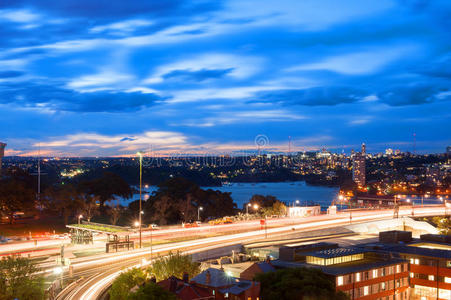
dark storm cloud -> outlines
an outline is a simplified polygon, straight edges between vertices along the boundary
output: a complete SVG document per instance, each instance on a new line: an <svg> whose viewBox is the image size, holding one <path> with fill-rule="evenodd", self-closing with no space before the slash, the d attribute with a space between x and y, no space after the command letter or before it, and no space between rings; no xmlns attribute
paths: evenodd
<svg viewBox="0 0 451 300"><path fill-rule="evenodd" d="M344 103L352 103L360 100L369 93L349 87L314 87L316 88L311 88L299 90L292 89L288 90L278 90L274 91L257 93L255 99L251 102L259 102L263 101L268 102L276 102L285 105L294 105L317 106L332 106Z"/></svg>
<svg viewBox="0 0 451 300"><path fill-rule="evenodd" d="M97 1L87 0L66 0L62 1L46 0L4 0L0 2L0 8L34 7L38 10L52 12L62 16L73 17L84 17L89 18L94 17L97 19L125 18L137 15L147 14L155 16L160 16L167 17L173 15L178 15L190 13L199 13L216 9L220 6L221 1L197 1L175 0L153 1L147 0L130 2L126 1L96 0Z"/></svg>
<svg viewBox="0 0 451 300"><path fill-rule="evenodd" d="M378 96L382 102L394 106L417 105L431 103L437 101L447 100L451 100L450 96L441 99L437 96L441 93L448 92L449 90L448 88L428 83L424 83L420 84L414 84L398 86L394 86L387 90L379 93Z"/></svg>
<svg viewBox="0 0 451 300"><path fill-rule="evenodd" d="M141 110L143 108L152 106L157 101L164 100L159 96L151 93L145 94L138 92L124 93L126 92L115 92L101 91L89 93L81 93L63 88L44 84L27 84L20 83L16 84L6 84L0 85L0 103L4 104L13 103L20 106L27 107L43 107L57 111L88 112L128 112Z"/></svg>
<svg viewBox="0 0 451 300"><path fill-rule="evenodd" d="M10 78L19 77L23 75L25 73L21 71L9 70L7 71L0 71L0 78Z"/></svg>
<svg viewBox="0 0 451 300"><path fill-rule="evenodd" d="M202 69L197 71L183 70L174 70L162 76L165 79L174 79L178 80L191 81L200 82L209 79L217 79L223 77L235 69L229 68L227 69Z"/></svg>

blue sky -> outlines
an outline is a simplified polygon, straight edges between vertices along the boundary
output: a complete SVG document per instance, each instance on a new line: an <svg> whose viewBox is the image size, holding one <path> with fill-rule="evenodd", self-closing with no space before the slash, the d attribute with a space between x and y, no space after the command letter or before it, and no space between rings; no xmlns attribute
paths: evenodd
<svg viewBox="0 0 451 300"><path fill-rule="evenodd" d="M451 142L451 30L451 5L450 1L402 0L336 0L185 1L181 0L145 1L40 0L36 1L0 1L0 140L8 143L7 155L25 155L35 153L39 145L44 155L105 156L130 155L139 150L152 151L157 154L174 153L236 153L256 149L255 138L259 135L267 136L266 151L287 151L290 136L293 151L327 148L336 151L355 149L364 141L370 153L390 148L413 151L413 133L416 133L418 152L442 152Z"/></svg>

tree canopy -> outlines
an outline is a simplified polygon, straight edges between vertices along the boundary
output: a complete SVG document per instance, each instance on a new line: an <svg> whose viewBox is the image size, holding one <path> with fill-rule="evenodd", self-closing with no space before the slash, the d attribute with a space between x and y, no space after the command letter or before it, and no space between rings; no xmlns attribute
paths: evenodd
<svg viewBox="0 0 451 300"><path fill-rule="evenodd" d="M156 222L161 225L178 223L182 221L189 222L197 219L197 214L199 206L203 208L201 217L206 216L214 218L235 214L235 205L229 193L224 193L210 189L206 190L201 189L198 185L183 178L172 178L167 181L159 185L159 189L145 202L144 208L145 212L144 216L146 221Z"/></svg>
<svg viewBox="0 0 451 300"><path fill-rule="evenodd" d="M347 295L342 292L337 292L334 284L330 278L320 270L311 268L297 268L293 269L285 269L274 272L264 273L257 274L255 279L261 283L261 300L278 300L282 299L287 300L329 300L327 299L343 300L348 299Z"/></svg>
<svg viewBox="0 0 451 300"><path fill-rule="evenodd" d="M98 196L99 202L102 207L106 201L112 200L116 197L130 198L132 195L132 190L129 184L120 176L114 173L110 172L104 172L102 176L93 180L85 181L80 182L79 189L88 194Z"/></svg>
<svg viewBox="0 0 451 300"><path fill-rule="evenodd" d="M130 296L126 299L135 300L140 300L144 299L149 300L176 300L177 298L174 294L168 291L163 288L152 282L147 282L146 284L142 286L135 292L130 294Z"/></svg>
<svg viewBox="0 0 451 300"><path fill-rule="evenodd" d="M28 211L36 209L35 196L34 191L27 187L25 183L16 179L8 179L0 181L0 212L9 217L10 224L14 222L14 213L18 211Z"/></svg>
<svg viewBox="0 0 451 300"><path fill-rule="evenodd" d="M25 258L8 256L9 257L3 257L0 261L0 300L10 300L14 299L27 300L35 300L44 299L44 278L40 275L35 275L39 271L29 259Z"/></svg>
<svg viewBox="0 0 451 300"><path fill-rule="evenodd" d="M142 285L145 282L147 275L145 271L141 269L137 268L133 268L129 270L120 274L113 282L111 288L109 292L110 300L123 300L128 299L132 288L138 285Z"/></svg>
<svg viewBox="0 0 451 300"><path fill-rule="evenodd" d="M168 256L162 257L157 259L147 271L154 276L158 281L164 280L172 276L179 278L183 278L184 273L188 273L190 279L191 278L199 274L201 270L200 268L200 264L192 261L191 257L187 255L183 255L179 252L174 253L170 252Z"/></svg>

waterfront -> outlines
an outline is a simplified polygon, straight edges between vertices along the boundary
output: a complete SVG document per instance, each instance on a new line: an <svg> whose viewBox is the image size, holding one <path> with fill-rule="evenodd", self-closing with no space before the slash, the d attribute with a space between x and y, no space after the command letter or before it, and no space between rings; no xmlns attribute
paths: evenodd
<svg viewBox="0 0 451 300"><path fill-rule="evenodd" d="M287 204L291 204L298 199L301 205L303 205L315 203L320 204L324 211L330 204L337 195L339 190L335 187L316 186L308 185L303 181L298 182L275 182L253 183L232 183L218 187L201 187L204 189L209 189L218 190L222 192L230 192L232 198L237 205L238 208L242 208L244 204L248 202L251 197L256 194L265 195L271 195L276 197ZM157 190L157 186L147 186L142 189L147 193L143 195L143 199L147 199L149 194ZM120 204L126 206L131 202L139 198L139 194L135 194L131 199L120 199Z"/></svg>

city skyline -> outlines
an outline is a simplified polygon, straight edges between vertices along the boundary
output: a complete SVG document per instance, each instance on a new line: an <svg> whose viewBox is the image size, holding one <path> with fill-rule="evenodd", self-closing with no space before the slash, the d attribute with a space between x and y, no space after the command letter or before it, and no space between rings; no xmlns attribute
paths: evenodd
<svg viewBox="0 0 451 300"><path fill-rule="evenodd" d="M269 1L259 1L258 7L251 1L135 1L131 4L113 0L108 8L83 0L60 3L24 0L0 3L0 31L2 35L0 58L0 141L9 144L4 155L83 156L129 156L143 150L165 153L230 154L259 149L271 152L291 152L326 149L336 152L358 150L364 141L368 153L384 152L386 148L421 153L444 153L451 140L449 108L451 97L449 68L451 64L449 21L451 5L445 1L340 1L280 1L275 5Z"/></svg>

